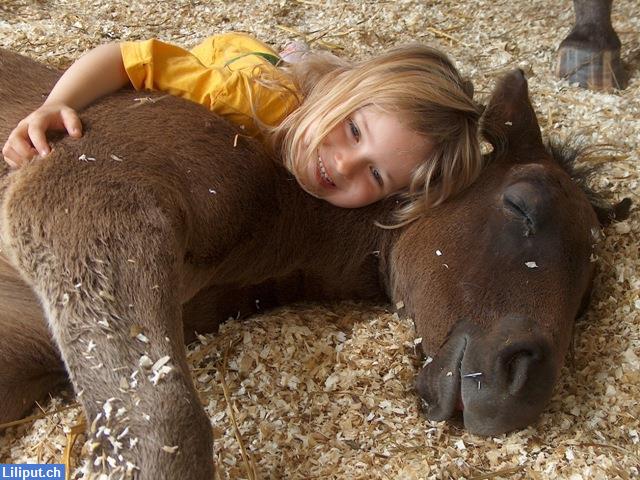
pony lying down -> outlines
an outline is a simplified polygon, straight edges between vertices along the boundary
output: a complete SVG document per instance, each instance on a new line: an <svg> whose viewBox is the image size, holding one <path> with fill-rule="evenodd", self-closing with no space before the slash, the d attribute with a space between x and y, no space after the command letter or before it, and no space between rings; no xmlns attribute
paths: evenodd
<svg viewBox="0 0 640 480"><path fill-rule="evenodd" d="M255 313L257 298L262 309L293 302L347 299L383 300L404 306L400 312L414 318L424 357L430 357L417 377L416 389L428 418L441 421L461 414L466 430L481 435L493 435L525 427L535 421L549 400L570 342L574 320L586 309L595 270L591 257L602 226L629 213L629 200L608 207L580 186L570 157L544 147L522 72L514 70L500 81L485 111L486 134L495 146L482 177L462 194L402 229L384 230L374 224L391 220L394 199L357 210L339 209L303 193L256 141L237 135L236 129L197 105L170 96L132 109L134 92L118 92L88 108L82 117L86 132L82 139L60 139L47 161L35 161L14 172L0 165L0 328L0 423L19 418L51 390L70 380L87 417L92 459L84 466L91 472L148 479L167 478L209 479L213 474L211 425L199 402L186 361L185 344L197 333L215 331L221 320ZM0 139L47 93L60 73L4 50L0 54Z"/></svg>

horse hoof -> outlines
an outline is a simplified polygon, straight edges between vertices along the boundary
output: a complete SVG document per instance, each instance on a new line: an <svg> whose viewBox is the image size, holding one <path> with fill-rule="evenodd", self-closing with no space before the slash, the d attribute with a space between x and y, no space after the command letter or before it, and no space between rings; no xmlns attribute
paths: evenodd
<svg viewBox="0 0 640 480"><path fill-rule="evenodd" d="M556 75L573 83L578 83L580 87L587 88L593 90L609 91L615 89L624 89L627 84L627 78L620 59L620 49L597 49L584 45L577 45L561 45L558 54L558 59L556 71Z"/></svg>

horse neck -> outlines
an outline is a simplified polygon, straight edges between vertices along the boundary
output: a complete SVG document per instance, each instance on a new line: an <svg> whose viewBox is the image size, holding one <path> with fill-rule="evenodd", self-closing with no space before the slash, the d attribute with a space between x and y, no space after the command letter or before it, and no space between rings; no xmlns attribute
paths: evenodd
<svg viewBox="0 0 640 480"><path fill-rule="evenodd" d="M380 260L384 258L389 236L387 232L374 225L374 221L382 216L385 210L384 206L378 205L360 209L341 209L314 198L302 191L289 175L280 171L280 178L276 184L275 193L277 200L273 223L267 226L263 251L273 252L262 261L263 276L285 278L296 274L307 287L302 294L303 299L336 298L379 298L385 290Z"/></svg>

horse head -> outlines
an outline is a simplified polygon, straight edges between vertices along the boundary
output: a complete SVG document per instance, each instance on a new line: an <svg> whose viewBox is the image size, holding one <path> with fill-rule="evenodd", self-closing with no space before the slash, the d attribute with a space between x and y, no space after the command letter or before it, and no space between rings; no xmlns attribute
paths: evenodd
<svg viewBox="0 0 640 480"><path fill-rule="evenodd" d="M461 411L465 427L473 434L494 435L526 426L536 419L550 398L571 339L574 321L587 305L595 270L593 250L599 239L601 226L612 218L626 216L630 202L624 201L612 208L592 205L586 193L572 178L571 158L565 158L544 145L535 113L529 100L526 79L518 69L504 77L494 91L484 114L484 134L494 147L485 171L478 181L457 198L440 206L428 217L413 223L401 233L390 254L392 298L405 303L406 313L414 318L426 361L417 379L417 388L427 416L434 420L446 420Z"/></svg>

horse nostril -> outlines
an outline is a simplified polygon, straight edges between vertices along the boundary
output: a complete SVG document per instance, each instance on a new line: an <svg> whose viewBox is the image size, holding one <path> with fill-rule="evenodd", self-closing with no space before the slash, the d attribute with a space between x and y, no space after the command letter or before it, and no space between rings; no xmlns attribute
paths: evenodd
<svg viewBox="0 0 640 480"><path fill-rule="evenodd" d="M536 361L538 356L532 351L528 349L522 349L507 357L504 367L506 367L506 380L509 392L513 395L518 394L526 385L529 380L533 366Z"/></svg>

